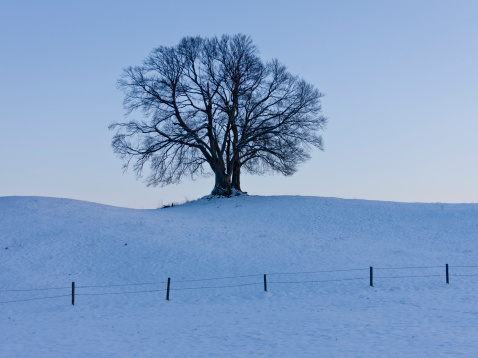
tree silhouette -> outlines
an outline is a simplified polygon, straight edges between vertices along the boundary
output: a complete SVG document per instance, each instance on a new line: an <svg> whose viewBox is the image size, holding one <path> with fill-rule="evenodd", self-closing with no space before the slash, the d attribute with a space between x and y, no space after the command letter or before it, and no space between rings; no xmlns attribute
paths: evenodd
<svg viewBox="0 0 478 358"><path fill-rule="evenodd" d="M147 179L148 185L165 185L178 182L186 175L194 177L213 173L215 177L213 195L228 195L241 192L240 175L242 170L256 175L271 171L289 175L297 171L299 165L308 159L311 146L323 150L322 139L319 133L325 128L326 118L321 115L320 99L322 95L314 86L289 73L284 65L275 60L265 63L259 58L257 48L249 37L239 34L218 38L185 37L176 47L161 46L153 50L140 67L127 67L117 85L125 94L124 105L127 116L138 110L143 112L144 119L112 124L109 129L117 129L112 141L113 150L125 161L124 168L132 166L137 175L141 176L148 162L150 170Z"/></svg>

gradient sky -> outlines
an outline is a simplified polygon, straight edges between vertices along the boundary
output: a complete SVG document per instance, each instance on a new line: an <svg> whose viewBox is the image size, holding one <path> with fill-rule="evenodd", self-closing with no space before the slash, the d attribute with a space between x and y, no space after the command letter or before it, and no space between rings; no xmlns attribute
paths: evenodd
<svg viewBox="0 0 478 358"><path fill-rule="evenodd" d="M122 173L122 164L110 147L112 133L107 128L113 121L123 121L122 95L115 85L124 67L139 64L155 46L177 44L182 37L190 35L209 36L242 32L251 36L265 60L276 58L288 66L290 72L312 83L327 95L322 100L324 115L330 119L324 134L325 152L314 151L311 159L293 176L242 176L242 189L254 195L306 195L416 202L478 202L478 1L449 0L351 1L92 1L16 1L0 2L0 196L29 195L64 197L136 208L156 208L162 204L201 197L210 193L214 179L210 178L159 188L148 187L131 172Z"/></svg>

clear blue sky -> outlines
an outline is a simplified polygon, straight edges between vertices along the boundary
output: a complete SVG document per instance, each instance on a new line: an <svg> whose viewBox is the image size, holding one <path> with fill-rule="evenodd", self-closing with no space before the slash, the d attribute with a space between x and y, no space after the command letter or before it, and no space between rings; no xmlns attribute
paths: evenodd
<svg viewBox="0 0 478 358"><path fill-rule="evenodd" d="M17 1L0 2L0 196L29 195L64 197L137 208L154 208L163 203L208 195L213 185L213 177L161 188L149 188L131 172L122 173L122 163L111 150L110 143L113 133L107 130L109 123L123 120L122 95L115 87L123 67L139 64L157 45L175 45L183 37L189 35L209 36L242 32L251 36L265 59L278 58L293 73L313 83L324 93L323 109L330 122L324 134L325 152L314 151L311 159L293 176L244 176L242 187L252 195L309 195L401 201L439 202L478 202L478 1L407 0L393 1L137 1Z"/></svg>

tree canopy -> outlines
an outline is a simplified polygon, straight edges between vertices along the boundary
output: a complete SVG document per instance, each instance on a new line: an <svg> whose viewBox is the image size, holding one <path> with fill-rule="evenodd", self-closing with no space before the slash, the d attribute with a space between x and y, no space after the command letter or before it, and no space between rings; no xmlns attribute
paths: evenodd
<svg viewBox="0 0 478 358"><path fill-rule="evenodd" d="M312 146L324 150L320 132L324 129L327 120L321 113L320 99L323 95L311 84L289 73L284 65L277 60L263 62L251 38L241 34L231 36L224 35L220 38L184 37L177 46L155 48L140 66L126 68L117 84L124 94L124 107L128 116L137 111L142 111L143 118L120 123L114 123L109 127L116 130L112 143L113 149L124 161L125 170L131 165L139 177L149 165L148 185L165 185L178 182L185 176L193 177L211 174L215 175L214 195L229 195L236 192L241 192L240 175L242 171L254 174L262 174L270 171L290 175L296 172L299 165L309 159Z"/></svg>

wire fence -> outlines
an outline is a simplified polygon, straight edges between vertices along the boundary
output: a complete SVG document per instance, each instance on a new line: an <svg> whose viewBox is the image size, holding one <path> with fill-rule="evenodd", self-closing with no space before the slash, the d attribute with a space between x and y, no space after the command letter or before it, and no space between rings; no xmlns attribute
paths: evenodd
<svg viewBox="0 0 478 358"><path fill-rule="evenodd" d="M377 280L420 278L432 278L441 277L445 279L446 284L450 284L450 277L478 277L478 270L474 271L478 266L470 265L464 265L450 266L447 264L439 266L415 266L393 267L378 267L326 270L287 272L277 272L271 273L192 279L183 279L152 282L96 285L84 285L76 286L74 281L71 286L50 287L14 288L0 289L0 304L53 299L71 297L71 302L74 306L76 296L97 296L120 295L153 293L166 292L166 299L169 300L171 291L184 291L241 288L249 286L263 286L263 291L267 292L270 285L305 284L316 284L333 282L360 281L369 281L369 285L373 287ZM100 292L104 289L111 289L139 287L154 286L150 289L117 291L113 292ZM61 291L61 294L35 297L11 297L21 295L35 295L50 291ZM355 274L351 277L322 278L324 274L329 276L332 274ZM218 280L218 284L207 285L201 286L201 282L213 282ZM408 274L394 274L395 271L402 272L406 270L414 270ZM281 278L287 276L296 276L292 279L285 280ZM302 275L309 275L301 280L294 278ZM311 275L321 275L321 277L309 277ZM230 282L245 280L248 282ZM454 270L450 275L450 268ZM363 275L357 274L363 271ZM390 275L382 275L388 273ZM229 283L225 283L226 279ZM161 286L164 288L156 288Z"/></svg>

